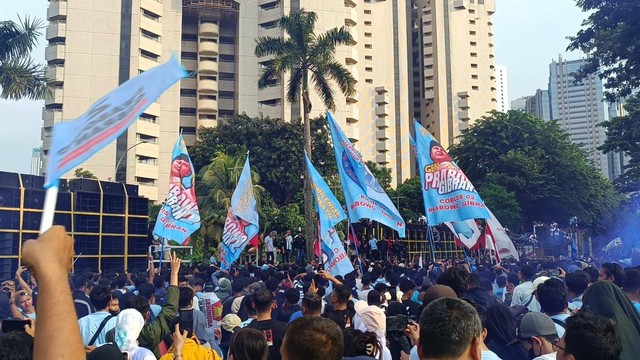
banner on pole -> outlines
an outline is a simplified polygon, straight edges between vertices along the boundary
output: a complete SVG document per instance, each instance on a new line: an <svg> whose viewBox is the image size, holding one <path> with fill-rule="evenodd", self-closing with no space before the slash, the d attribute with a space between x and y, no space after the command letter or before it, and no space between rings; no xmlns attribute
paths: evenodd
<svg viewBox="0 0 640 360"><path fill-rule="evenodd" d="M361 156L344 134L333 118L331 114L327 112L327 117L332 137L336 161L349 216L350 221L355 222L365 218L377 221L397 231L400 237L404 239L406 229L405 222L396 208L364 162Z"/></svg>
<svg viewBox="0 0 640 360"><path fill-rule="evenodd" d="M444 149L431 135L427 130L414 120L416 138L415 145L419 165L425 211L428 223L434 225L452 221L457 222L469 219L488 219L489 215L484 203L473 185Z"/></svg>
<svg viewBox="0 0 640 360"><path fill-rule="evenodd" d="M251 178L251 173L248 155L236 188L232 196L231 205L226 218L223 231L222 244L220 256L221 269L228 270L233 262L239 258L243 250L247 244L257 238L259 229L259 215L256 208L256 202L253 192L253 186Z"/></svg>
<svg viewBox="0 0 640 360"><path fill-rule="evenodd" d="M45 188L49 188L59 178L121 135L138 117L151 104L169 87L187 74L180 64L177 58L173 57L170 61L147 71L127 81L93 104L86 113L74 120L61 122L53 126L53 134L52 147L49 153L48 166L46 176Z"/></svg>
<svg viewBox="0 0 640 360"><path fill-rule="evenodd" d="M153 231L153 235L166 241L172 240L183 246L189 245L190 239L190 235L200 228L200 217L195 192L195 178L194 169L186 148L182 135L180 135L173 149L170 176L169 192L163 203L161 208Z"/></svg>

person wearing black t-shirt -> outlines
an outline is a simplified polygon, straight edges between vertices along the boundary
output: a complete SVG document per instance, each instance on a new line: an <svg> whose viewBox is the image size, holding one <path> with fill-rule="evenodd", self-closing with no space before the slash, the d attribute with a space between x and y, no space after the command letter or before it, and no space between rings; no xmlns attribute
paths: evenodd
<svg viewBox="0 0 640 360"><path fill-rule="evenodd" d="M273 294L269 289L259 289L254 295L253 300L257 314L257 319L251 322L247 327L258 330L263 333L267 341L269 348L269 360L281 360L280 348L286 331L287 323L271 319L271 313L275 305Z"/></svg>
<svg viewBox="0 0 640 360"><path fill-rule="evenodd" d="M412 280L404 278L400 281L399 286L402 293L401 303L405 306L407 314L412 321L418 322L421 314L421 305L418 303L412 300L413 295L415 290L415 284Z"/></svg>
<svg viewBox="0 0 640 360"><path fill-rule="evenodd" d="M351 294L349 287L342 284L340 284L335 286L330 298L331 304L326 305L323 317L333 320L342 330L343 330L352 326L353 318L355 314L355 310L353 307L353 303L349 301Z"/></svg>

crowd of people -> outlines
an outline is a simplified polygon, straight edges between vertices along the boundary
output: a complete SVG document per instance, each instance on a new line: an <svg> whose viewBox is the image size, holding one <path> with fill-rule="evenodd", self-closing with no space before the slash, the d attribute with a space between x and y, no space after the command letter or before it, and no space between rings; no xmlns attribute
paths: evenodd
<svg viewBox="0 0 640 360"><path fill-rule="evenodd" d="M468 264L445 259L420 266L417 262L395 257L352 258L357 270L343 276L332 276L314 261L298 264L292 256L278 263L276 256L267 263L244 263L225 272L212 265L186 266L172 253L167 270L150 265L146 272L119 274L101 274L88 271L70 275L73 253L73 241L61 227L54 227L39 237L23 243L23 261L28 267L17 269L15 278L2 281L0 299L3 333L0 337L0 359L104 359L311 360L355 360L502 359L623 360L640 358L640 268L623 268L616 263L590 264L578 261L537 261L525 260L497 265ZM15 331L15 323L25 325Z"/></svg>

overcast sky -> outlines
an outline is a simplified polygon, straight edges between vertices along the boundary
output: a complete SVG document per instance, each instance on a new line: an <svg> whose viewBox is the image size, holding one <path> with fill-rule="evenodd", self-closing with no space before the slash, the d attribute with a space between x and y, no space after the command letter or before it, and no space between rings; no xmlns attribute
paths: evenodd
<svg viewBox="0 0 640 360"><path fill-rule="evenodd" d="M578 58L579 54L564 54L568 43L567 37L576 33L584 16L576 6L574 0L497 0L497 10L493 18L496 63L507 67L508 74L509 100L534 93L537 88L547 88L549 62L560 54L570 59ZM28 173L30 169L31 154L32 148L40 146L42 101L8 101L0 100L0 151L6 156L0 157L0 171ZM48 1L44 0L12 1L4 0L0 2L0 20L10 19L15 20L18 14L36 16L45 20ZM33 55L38 60L44 62L44 50L46 43L43 37Z"/></svg>

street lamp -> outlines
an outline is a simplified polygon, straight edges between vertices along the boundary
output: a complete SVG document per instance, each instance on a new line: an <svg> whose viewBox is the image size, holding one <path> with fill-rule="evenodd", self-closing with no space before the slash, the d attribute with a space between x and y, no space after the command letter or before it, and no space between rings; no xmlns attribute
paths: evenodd
<svg viewBox="0 0 640 360"><path fill-rule="evenodd" d="M137 143L129 147L120 157L116 165L115 171L114 178L116 182L119 182L117 177L118 173L118 170L121 162L125 156L130 150L139 145L145 143L152 143L146 140L142 140ZM124 179L121 182L126 182L126 179Z"/></svg>

